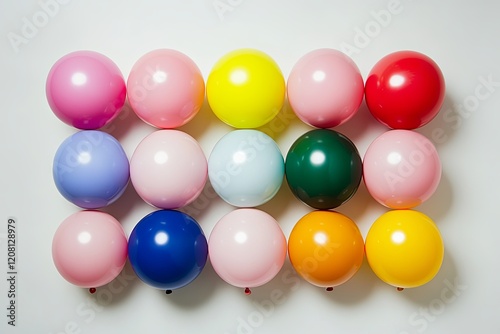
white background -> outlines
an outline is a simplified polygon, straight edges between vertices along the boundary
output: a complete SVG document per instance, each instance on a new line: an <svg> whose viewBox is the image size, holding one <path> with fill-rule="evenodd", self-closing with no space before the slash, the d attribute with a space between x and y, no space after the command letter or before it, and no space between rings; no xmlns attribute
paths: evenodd
<svg viewBox="0 0 500 334"><path fill-rule="evenodd" d="M400 0L399 6L388 0L366 1L306 1L220 0L226 7L217 11L213 0L143 1L139 2L70 0L51 8L48 16L38 1L2 0L0 4L0 97L1 105L0 178L0 279L0 333L7 333L297 333L301 332L370 333L496 333L500 332L499 239L498 196L500 161L499 155L500 89L499 5L493 1L460 1ZM418 130L433 140L440 154L443 166L442 180L436 194L418 209L434 219L442 232L446 248L443 266L433 281L424 286L399 292L377 279L366 263L352 280L329 293L298 279L288 261L273 281L245 296L242 291L223 282L208 263L200 277L191 284L169 296L144 284L135 277L129 265L113 285L101 288L93 295L66 282L55 269L51 256L52 237L60 222L78 209L60 195L54 185L51 172L53 156L61 142L75 130L59 121L50 110L45 97L45 81L49 69L58 58L74 50L89 49L104 53L118 65L126 78L134 62L146 52L160 48L173 48L185 53L197 63L206 79L214 63L227 52L240 47L255 47L273 56L287 78L294 63L312 49L327 47L339 49L351 45L350 54L365 78L373 65L383 56L393 51L411 49L427 54L437 62L443 71L447 85L446 101L440 114L428 125ZM15 217L18 225L18 254L17 317L15 329L7 325L6 233L8 217ZM296 221L311 210L295 199L284 182L278 196L260 208L277 218L287 238ZM207 156L219 138L232 129L218 121L206 104L199 114L182 129L198 140ZM350 137L363 155L371 141L387 129L375 122L364 105L354 119L336 129ZM105 129L122 142L129 158L140 140L155 129L143 123L130 110ZM354 219L365 236L372 222L386 210L375 202L362 185L354 198L338 210ZM218 199L208 188L197 201L185 209L200 223L208 237L216 221L234 208ZM142 202L130 185L123 198L105 210L121 221L127 235L141 218L155 209ZM311 128L290 116L290 108L285 106L284 113L268 125L284 156L295 139ZM375 14L390 7L394 10L383 24L376 22ZM27 21L40 25L36 31L23 29ZM475 96L477 89L491 94L480 101ZM20 44L12 43L13 34L25 40ZM486 79L497 84L478 88ZM445 135L439 140L432 135L437 130ZM367 29L370 35L363 37L360 32Z"/></svg>

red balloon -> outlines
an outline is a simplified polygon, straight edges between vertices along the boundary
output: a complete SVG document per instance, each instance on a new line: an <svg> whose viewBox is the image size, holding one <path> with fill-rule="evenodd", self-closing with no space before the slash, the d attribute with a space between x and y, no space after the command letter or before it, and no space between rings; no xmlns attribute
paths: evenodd
<svg viewBox="0 0 500 334"><path fill-rule="evenodd" d="M365 97L368 108L374 117L383 124L394 129L415 129L428 123L437 115L442 105L445 94L445 84L442 72L436 63L426 55L412 51L400 51L387 55L375 64L368 76L365 87Z"/></svg>

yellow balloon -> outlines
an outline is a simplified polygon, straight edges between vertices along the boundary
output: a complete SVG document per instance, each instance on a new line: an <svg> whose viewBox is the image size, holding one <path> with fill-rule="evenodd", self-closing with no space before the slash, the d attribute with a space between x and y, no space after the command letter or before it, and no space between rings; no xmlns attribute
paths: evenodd
<svg viewBox="0 0 500 334"><path fill-rule="evenodd" d="M385 213L374 222L367 234L365 244L366 256L369 264L373 271L382 281L399 288L410 288L420 286L432 280L441 267L444 255L444 247L441 235L435 223L425 214L412 210L394 210Z"/></svg>
<svg viewBox="0 0 500 334"><path fill-rule="evenodd" d="M236 128L257 128L267 123L274 118L283 106L285 94L285 82L282 72L274 60L264 52L252 49L240 49L231 52L222 57L214 66L207 80L207 99L210 106L217 117L229 125Z"/></svg>

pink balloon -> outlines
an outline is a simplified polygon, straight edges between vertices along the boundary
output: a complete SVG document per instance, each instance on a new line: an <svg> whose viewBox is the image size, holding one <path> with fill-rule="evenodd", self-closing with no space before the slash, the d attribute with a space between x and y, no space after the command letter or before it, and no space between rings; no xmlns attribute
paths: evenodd
<svg viewBox="0 0 500 334"><path fill-rule="evenodd" d="M77 51L66 55L57 61L50 70L46 83L46 94L48 102L55 115L62 121L79 129L91 130L100 128L112 121L119 113L124 105L126 97L126 85L121 72L114 62L102 54L91 51Z"/></svg>
<svg viewBox="0 0 500 334"><path fill-rule="evenodd" d="M338 50L330 49L318 49L308 53L298 60L292 69L287 82L287 91L290 104L297 116L304 122L317 128L329 128L337 126L347 121L355 115L362 101L364 93L364 83L358 67L348 56Z"/></svg>
<svg viewBox="0 0 500 334"><path fill-rule="evenodd" d="M95 288L106 284L113 280L123 270L127 257L127 240L123 228L117 220L107 213L96 211L81 211L73 214L64 220L55 233L52 245L52 254L55 265L60 274L69 282L80 287L89 288Z"/></svg>
<svg viewBox="0 0 500 334"><path fill-rule="evenodd" d="M419 133L409 130L391 130L380 135L369 147L364 157L363 166L364 181L369 192L373 198L383 205L393 209L409 209L421 204L429 198L438 187L441 175L441 163L436 148L429 139Z"/></svg>
<svg viewBox="0 0 500 334"><path fill-rule="evenodd" d="M206 182L208 173L207 161L203 151L196 140L189 135L179 130L158 130L144 138L133 153L130 163L130 176L132 184L141 198L152 206L164 209L176 209L184 206L195 200L202 191Z"/></svg>
<svg viewBox="0 0 500 334"><path fill-rule="evenodd" d="M280 227L275 219L265 212L255 209L238 209L229 213L219 220L211 233L209 240L209 256L214 269L222 279L233 286L247 288L261 286L274 278L283 266L287 251L286 239Z"/></svg>
<svg viewBox="0 0 500 334"><path fill-rule="evenodd" d="M174 128L182 126L192 119L200 109L204 100L205 88L204 79L197 65L186 55L178 51L167 49L161 49L152 51L144 55L134 64L127 81L129 103L138 116L146 122L158 128Z"/></svg>

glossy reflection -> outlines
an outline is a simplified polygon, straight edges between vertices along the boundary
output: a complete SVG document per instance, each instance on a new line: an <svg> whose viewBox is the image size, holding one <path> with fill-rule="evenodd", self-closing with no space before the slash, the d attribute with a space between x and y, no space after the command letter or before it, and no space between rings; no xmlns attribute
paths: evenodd
<svg viewBox="0 0 500 334"><path fill-rule="evenodd" d="M286 239L280 227L274 218L265 212L255 209L237 209L222 217L215 226L209 238L209 247L210 259L215 271L226 282L237 287L246 288L261 286L275 277L283 265L286 257Z"/></svg>
<svg viewBox="0 0 500 334"><path fill-rule="evenodd" d="M393 210L382 215L372 225L366 236L366 254L369 265L377 276L385 282L399 288L410 288L420 286L432 280L439 271L444 257L444 246L439 230L431 218L419 212L411 210Z"/></svg>
<svg viewBox="0 0 500 334"><path fill-rule="evenodd" d="M293 228L288 241L288 248L290 260L295 270L308 282L319 287L329 288L345 283L360 269L364 255L364 244L362 236L355 222L343 214L331 211L313 211L300 219Z"/></svg>
<svg viewBox="0 0 500 334"><path fill-rule="evenodd" d="M95 288L106 284L113 280L123 269L127 256L127 240L123 229L118 221L109 214L96 211L80 211L66 218L57 229L52 242L52 256L55 265L60 274L69 282L82 288Z"/></svg>
<svg viewBox="0 0 500 334"><path fill-rule="evenodd" d="M159 246L161 246L167 244L169 240L169 235L164 231L160 231L155 235L154 239L155 243Z"/></svg>
<svg viewBox="0 0 500 334"><path fill-rule="evenodd" d="M429 139L419 133L409 130L392 130L384 133L374 140L367 150L363 162L364 181L369 192L373 198L383 205L395 209L405 209L412 208L428 200L436 190L439 184L441 176L441 163L436 148Z"/></svg>
<svg viewBox="0 0 500 334"><path fill-rule="evenodd" d="M126 96L126 86L123 76L116 64L104 55L91 51L77 51L68 54L61 58L52 66L46 81L46 97L53 112L60 120L79 129L91 130L100 128L112 121L119 113L124 105Z"/></svg>
<svg viewBox="0 0 500 334"><path fill-rule="evenodd" d="M128 96L131 107L142 120L158 128L167 129L180 127L193 119L201 108L205 94L205 84L201 72L193 60L179 51L168 49L159 49L150 52L142 56L133 66L127 81Z"/></svg>
<svg viewBox="0 0 500 334"><path fill-rule="evenodd" d="M291 147L286 157L285 172L288 183L294 195L304 203L316 209L329 209L337 207L349 200L356 192L361 181L362 171L361 159L355 145L345 136L335 131L326 129L317 129L308 132L297 139Z"/></svg>
<svg viewBox="0 0 500 334"><path fill-rule="evenodd" d="M362 101L364 93L364 83L358 67L348 56L337 50L331 49L319 49L310 52L299 59L292 69L287 82L288 99L292 108L298 117L304 122L318 128L330 128L344 123L353 117L357 111Z"/></svg>
<svg viewBox="0 0 500 334"><path fill-rule="evenodd" d="M399 88L405 85L406 81L405 77L403 75L399 74L393 74L389 79L389 85L393 88Z"/></svg>
<svg viewBox="0 0 500 334"><path fill-rule="evenodd" d="M445 84L443 75L437 64L429 57L420 53L412 51L400 51L387 55L374 65L368 76L365 88L365 97L368 108L375 118L383 124L394 129L415 129L428 123L437 115L443 103L445 94Z"/></svg>
<svg viewBox="0 0 500 334"><path fill-rule="evenodd" d="M192 282L201 272L205 266L208 254L208 247L206 239L200 226L193 218L186 214L175 210L161 210L151 213L140 220L133 230L129 238L128 245L129 258L135 272L141 280L152 287L164 290L172 290L180 288Z"/></svg>
<svg viewBox="0 0 500 334"><path fill-rule="evenodd" d="M220 197L230 204L239 207L254 207L265 203L275 196L282 184L284 175L284 160L279 148L272 138L262 132L255 130L234 130L220 139L213 149L208 161L209 178L214 189Z"/></svg>
<svg viewBox="0 0 500 334"><path fill-rule="evenodd" d="M92 236L90 232L88 231L83 231L78 235L77 239L80 244L85 244L89 243L92 239Z"/></svg>
<svg viewBox="0 0 500 334"><path fill-rule="evenodd" d="M203 151L197 141L186 133L176 130L159 130L152 133L142 140L133 153L130 163L130 175L133 186L142 199L153 206L164 209L175 209L187 205L196 199L203 189L207 179L207 161Z"/></svg>
<svg viewBox="0 0 500 334"><path fill-rule="evenodd" d="M95 130L88 130L75 133L63 141L56 152L53 162L53 176L57 189L67 200L80 207L88 209L92 209L104 207L116 201L124 192L129 180L129 161L120 143L113 137L107 133Z"/></svg>
<svg viewBox="0 0 500 334"><path fill-rule="evenodd" d="M235 128L257 128L271 121L277 114L283 106L285 95L285 81L278 65L270 56L261 51L250 49L240 49L230 52L217 61L210 73L207 80L207 96L208 102L215 115L224 122Z"/></svg>

